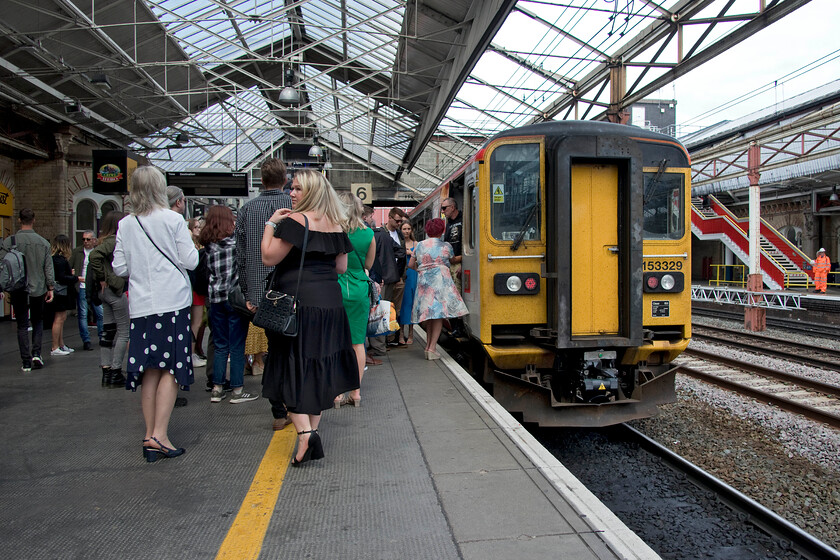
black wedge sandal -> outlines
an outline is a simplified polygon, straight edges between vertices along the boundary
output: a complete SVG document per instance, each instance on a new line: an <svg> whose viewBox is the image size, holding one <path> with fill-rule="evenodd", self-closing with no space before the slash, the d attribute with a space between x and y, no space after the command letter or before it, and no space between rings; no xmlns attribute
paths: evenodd
<svg viewBox="0 0 840 560"><path fill-rule="evenodd" d="M310 448L313 450L311 459L318 460L324 458L324 451L321 439L319 434L317 430L312 430L312 433L310 437L309 444Z"/></svg>
<svg viewBox="0 0 840 560"><path fill-rule="evenodd" d="M313 443L313 439L317 439L317 433L313 430L306 431L297 432L298 435L307 434L307 433L311 434L308 443L308 447L300 461L296 460L296 453L292 460L291 465L294 467L298 467L312 459L313 450L314 448Z"/></svg>

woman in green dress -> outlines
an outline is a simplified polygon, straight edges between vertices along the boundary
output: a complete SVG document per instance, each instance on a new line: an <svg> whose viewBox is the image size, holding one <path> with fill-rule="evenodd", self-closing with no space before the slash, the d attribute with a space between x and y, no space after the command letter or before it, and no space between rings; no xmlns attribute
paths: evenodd
<svg viewBox="0 0 840 560"><path fill-rule="evenodd" d="M360 384L364 373L366 356L364 344L366 338L370 305L368 276L366 271L372 266L375 256L374 232L363 220L364 205L358 197L348 192L342 192L340 197L346 206L346 220L342 225L355 250L347 255L347 271L338 276L342 296L350 327L352 344L357 358ZM352 404L356 407L360 406L361 398L360 389L339 396L335 400L335 407L339 408L342 404Z"/></svg>

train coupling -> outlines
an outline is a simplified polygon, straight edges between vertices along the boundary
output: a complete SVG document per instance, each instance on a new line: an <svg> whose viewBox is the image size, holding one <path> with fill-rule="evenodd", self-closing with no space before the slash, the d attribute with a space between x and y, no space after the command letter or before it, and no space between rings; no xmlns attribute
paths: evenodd
<svg viewBox="0 0 840 560"><path fill-rule="evenodd" d="M581 395L583 401L591 403L598 403L609 402L617 398L619 386L618 371L614 366L617 355L616 351L597 350L584 353L583 373Z"/></svg>

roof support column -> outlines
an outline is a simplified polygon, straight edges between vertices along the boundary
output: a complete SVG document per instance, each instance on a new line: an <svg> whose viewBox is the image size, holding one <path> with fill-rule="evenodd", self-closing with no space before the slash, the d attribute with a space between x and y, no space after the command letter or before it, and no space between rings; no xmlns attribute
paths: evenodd
<svg viewBox="0 0 840 560"><path fill-rule="evenodd" d="M607 113L607 120L614 123L625 124L629 121L629 113L621 106L626 94L626 67L620 59L611 61L609 70L610 74L610 104Z"/></svg>
<svg viewBox="0 0 840 560"><path fill-rule="evenodd" d="M761 273L760 262L761 257L760 248L760 229L761 215L759 178L760 156L760 147L758 143L752 141L748 150L748 175L750 183L749 192L749 260L750 266L747 287L750 292L763 292L763 277ZM745 328L750 331L758 332L766 330L766 308L756 306L746 306L745 311Z"/></svg>

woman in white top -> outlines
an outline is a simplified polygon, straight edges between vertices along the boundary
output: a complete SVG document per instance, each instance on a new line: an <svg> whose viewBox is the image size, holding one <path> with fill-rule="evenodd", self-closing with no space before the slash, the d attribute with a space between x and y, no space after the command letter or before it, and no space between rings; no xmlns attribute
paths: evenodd
<svg viewBox="0 0 840 560"><path fill-rule="evenodd" d="M129 200L134 212L120 221L112 264L115 274L129 277L129 312L131 324L126 388L134 391L142 382L142 409L146 427L143 452L147 461L152 462L161 457L175 457L184 453L184 448L174 448L168 437L168 424L179 386L187 390L194 380L191 359L190 307L192 300L191 286L185 269L193 270L198 262L198 254L182 215L169 209L166 196L166 181L163 173L151 166L142 166L132 173Z"/></svg>

